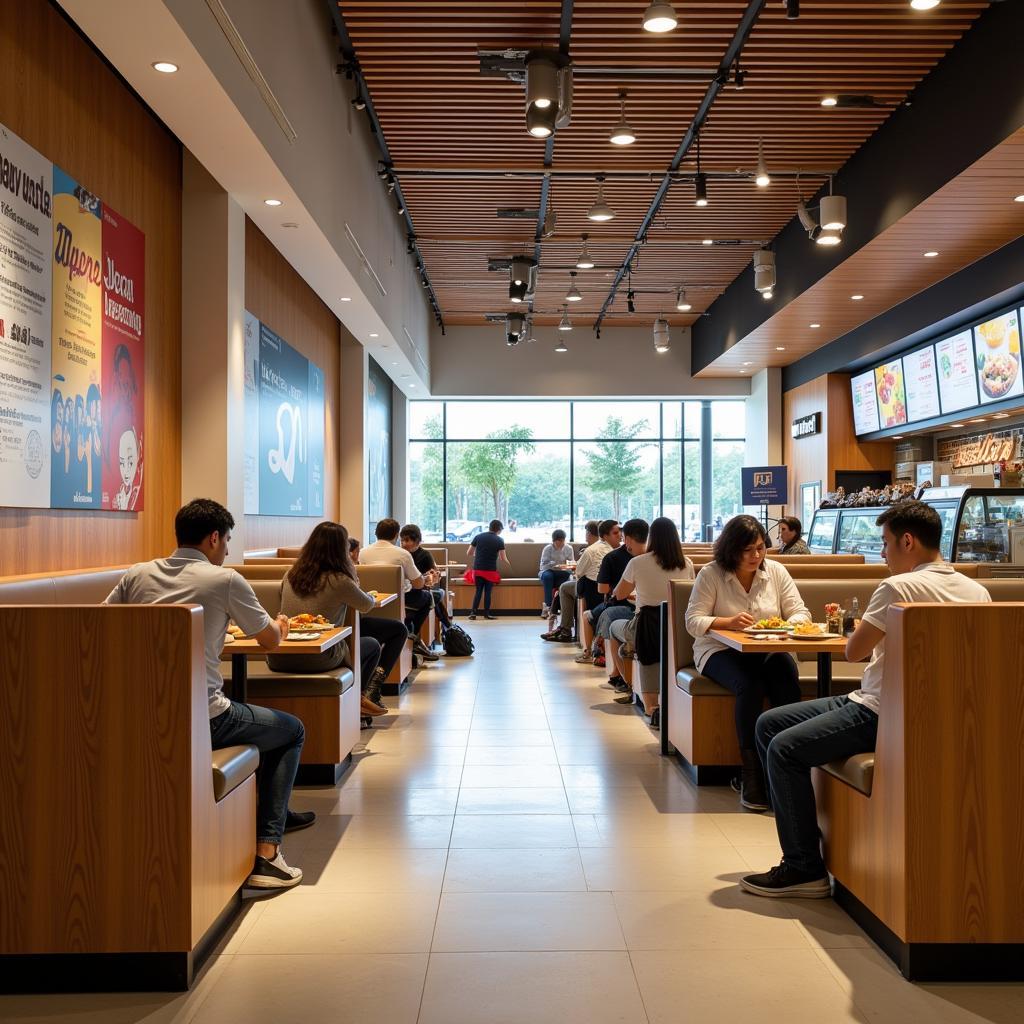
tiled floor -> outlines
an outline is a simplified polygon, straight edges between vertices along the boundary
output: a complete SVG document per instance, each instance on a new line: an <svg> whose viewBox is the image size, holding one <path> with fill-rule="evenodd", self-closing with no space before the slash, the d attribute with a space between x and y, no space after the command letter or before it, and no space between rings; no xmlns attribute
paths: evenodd
<svg viewBox="0 0 1024 1024"><path fill-rule="evenodd" d="M250 903L191 993L179 996L125 995L9 997L0 999L0 1019L7 1024L315 1024L319 1022L390 1024L590 1024L647 1022L831 1024L846 1021L904 1024L1017 1024L1024 1019L1024 986L909 985L831 901L765 901L738 891L739 874L774 863L779 855L772 818L741 813L730 789L695 789L658 751L657 738L632 710L615 705L598 669L574 664L575 648L539 642L540 618L473 622L476 657L437 663L419 672L395 714L375 724L341 788L298 791L293 806L318 810L318 825L289 839L285 854L306 872L300 889Z"/></svg>

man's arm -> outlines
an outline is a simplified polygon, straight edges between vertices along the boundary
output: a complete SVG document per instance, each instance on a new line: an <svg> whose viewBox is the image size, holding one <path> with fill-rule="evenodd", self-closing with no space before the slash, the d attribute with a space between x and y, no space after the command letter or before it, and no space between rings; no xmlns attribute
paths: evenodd
<svg viewBox="0 0 1024 1024"><path fill-rule="evenodd" d="M878 644L885 636L885 631L863 619L862 619L854 632L848 639L846 647L846 661L851 662L859 662L868 658Z"/></svg>
<svg viewBox="0 0 1024 1024"><path fill-rule="evenodd" d="M504 548L499 550L498 554L499 556L499 560L503 562L507 566L511 569L511 564L509 560L506 552Z"/></svg>
<svg viewBox="0 0 1024 1024"><path fill-rule="evenodd" d="M271 651L277 648L283 640L287 638L289 627L289 618L281 612L276 619L270 622L260 631L253 636L263 649Z"/></svg>

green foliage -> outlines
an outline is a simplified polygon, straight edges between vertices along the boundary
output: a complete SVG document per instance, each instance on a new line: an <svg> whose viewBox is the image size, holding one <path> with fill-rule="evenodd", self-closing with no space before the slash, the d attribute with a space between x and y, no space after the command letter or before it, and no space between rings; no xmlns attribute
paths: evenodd
<svg viewBox="0 0 1024 1024"><path fill-rule="evenodd" d="M584 452L586 467L583 474L585 483L594 492L610 499L610 517L620 520L622 516L622 500L624 495L633 495L638 489L646 471L638 458L639 452L645 448L656 447L656 441L633 441L641 432L649 430L649 423L643 419L627 426L619 417L610 416L599 436L602 440L597 441L592 449ZM654 494L656 502L658 489L655 478Z"/></svg>
<svg viewBox="0 0 1024 1024"><path fill-rule="evenodd" d="M533 454L537 448L532 441L522 439L533 436L530 428L514 424L507 428L490 432L484 442L463 445L458 464L458 474L465 486L478 488L488 495L493 506L495 518L507 522L509 502L518 474L517 458L521 454Z"/></svg>

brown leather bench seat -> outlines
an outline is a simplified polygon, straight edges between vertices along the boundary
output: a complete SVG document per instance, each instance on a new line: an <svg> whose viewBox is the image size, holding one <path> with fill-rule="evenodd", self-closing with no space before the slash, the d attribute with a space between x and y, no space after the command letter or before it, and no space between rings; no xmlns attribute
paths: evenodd
<svg viewBox="0 0 1024 1024"><path fill-rule="evenodd" d="M875 758L875 752L857 754L847 758L830 762L820 766L822 770L834 778L851 786L867 796L871 795L874 772Z"/></svg>
<svg viewBox="0 0 1024 1024"><path fill-rule="evenodd" d="M257 747L250 745L238 745L212 751L213 788L215 801L219 802L254 774L259 764L259 753Z"/></svg>
<svg viewBox="0 0 1024 1024"><path fill-rule="evenodd" d="M355 685L355 674L351 668L341 668L331 673L315 674L273 672L265 662L253 662L248 669L248 696L259 704L258 698L280 696L341 696Z"/></svg>

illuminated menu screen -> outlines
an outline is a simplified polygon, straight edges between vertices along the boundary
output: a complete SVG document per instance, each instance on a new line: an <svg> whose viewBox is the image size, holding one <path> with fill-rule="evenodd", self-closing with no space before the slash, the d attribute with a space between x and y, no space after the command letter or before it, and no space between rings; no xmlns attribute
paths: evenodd
<svg viewBox="0 0 1024 1024"><path fill-rule="evenodd" d="M873 432L880 429L875 385L874 372L869 370L865 373L853 377L851 381L855 433L859 435Z"/></svg>
<svg viewBox="0 0 1024 1024"><path fill-rule="evenodd" d="M966 330L949 338L937 342L935 346L937 376L942 414L948 414L978 405L978 397L971 330Z"/></svg>
<svg viewBox="0 0 1024 1024"><path fill-rule="evenodd" d="M1015 310L974 327L975 365L977 369L981 403L988 404L1011 397L1024 395L1024 381L1021 370L1019 315Z"/></svg>
<svg viewBox="0 0 1024 1024"><path fill-rule="evenodd" d="M906 396L906 408L908 422L914 423L940 415L940 409L936 368L935 352L931 345L903 357L903 362Z"/></svg>
<svg viewBox="0 0 1024 1024"><path fill-rule="evenodd" d="M874 372L880 424L882 428L900 426L907 423L906 399L903 372L902 361L898 359L876 368Z"/></svg>

